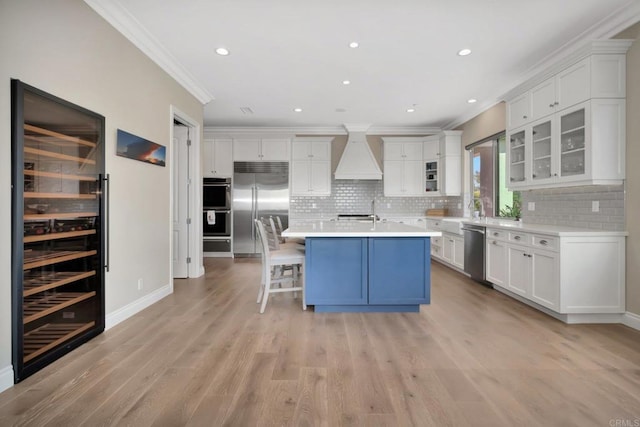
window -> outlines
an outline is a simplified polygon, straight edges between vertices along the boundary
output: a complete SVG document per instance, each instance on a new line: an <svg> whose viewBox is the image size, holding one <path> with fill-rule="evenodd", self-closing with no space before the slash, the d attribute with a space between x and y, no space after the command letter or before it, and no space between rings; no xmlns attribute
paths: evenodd
<svg viewBox="0 0 640 427"><path fill-rule="evenodd" d="M511 217L520 217L520 192L510 192L506 186L506 135L502 133L465 147L470 153L472 203L470 207L473 215L480 216Z"/></svg>

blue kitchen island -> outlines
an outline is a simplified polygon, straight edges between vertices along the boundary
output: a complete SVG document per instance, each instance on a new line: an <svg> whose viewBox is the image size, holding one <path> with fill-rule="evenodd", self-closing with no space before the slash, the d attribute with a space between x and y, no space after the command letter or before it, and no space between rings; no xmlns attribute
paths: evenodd
<svg viewBox="0 0 640 427"><path fill-rule="evenodd" d="M408 225L389 222L356 222L314 221L294 224L282 234L286 237L304 237L306 254L304 272L306 304L315 306L315 312L418 312L421 304L430 304L430 238L442 234L437 231L429 231Z"/></svg>

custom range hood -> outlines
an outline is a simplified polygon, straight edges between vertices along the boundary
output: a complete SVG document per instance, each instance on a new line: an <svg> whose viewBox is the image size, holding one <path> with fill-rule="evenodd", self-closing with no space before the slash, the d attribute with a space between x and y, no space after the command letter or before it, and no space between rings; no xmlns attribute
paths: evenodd
<svg viewBox="0 0 640 427"><path fill-rule="evenodd" d="M382 180L382 172L366 140L366 132L370 125L363 125L343 124L348 133L347 143L334 175L336 180Z"/></svg>

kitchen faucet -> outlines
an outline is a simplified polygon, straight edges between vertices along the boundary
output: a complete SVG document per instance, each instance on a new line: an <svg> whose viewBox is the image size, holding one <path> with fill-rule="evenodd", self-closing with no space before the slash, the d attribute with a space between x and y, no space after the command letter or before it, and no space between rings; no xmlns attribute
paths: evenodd
<svg viewBox="0 0 640 427"><path fill-rule="evenodd" d="M376 220L375 207L375 199L373 199L371 203L371 212L372 212L370 216L371 216L373 224L375 225Z"/></svg>

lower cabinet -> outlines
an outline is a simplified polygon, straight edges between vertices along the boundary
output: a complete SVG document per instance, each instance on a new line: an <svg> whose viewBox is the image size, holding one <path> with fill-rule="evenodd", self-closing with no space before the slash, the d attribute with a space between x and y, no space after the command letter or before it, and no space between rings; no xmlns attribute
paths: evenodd
<svg viewBox="0 0 640 427"><path fill-rule="evenodd" d="M417 237L364 237L360 238L340 237L314 237L306 239L305 284L305 297L307 304L314 305L316 311L419 311L419 304L428 304L430 300L430 239Z"/></svg>
<svg viewBox="0 0 640 427"><path fill-rule="evenodd" d="M442 257L444 261L460 269L464 269L464 237L449 233L443 233L442 239L443 247Z"/></svg>
<svg viewBox="0 0 640 427"><path fill-rule="evenodd" d="M585 232L582 236L578 233L555 236L487 228L486 233L486 277L488 281L500 288L561 314L586 314L623 313L625 309L625 240L624 233L614 232Z"/></svg>
<svg viewBox="0 0 640 427"><path fill-rule="evenodd" d="M486 280L498 286L506 287L507 281L507 267L508 263L507 256L507 250L506 243L499 240L487 240L486 245L485 257L486 267Z"/></svg>

